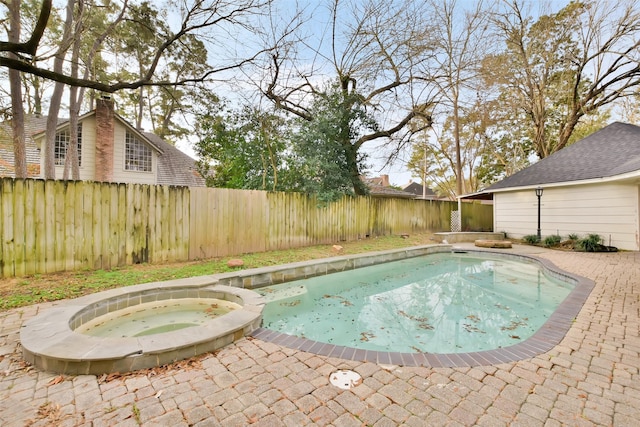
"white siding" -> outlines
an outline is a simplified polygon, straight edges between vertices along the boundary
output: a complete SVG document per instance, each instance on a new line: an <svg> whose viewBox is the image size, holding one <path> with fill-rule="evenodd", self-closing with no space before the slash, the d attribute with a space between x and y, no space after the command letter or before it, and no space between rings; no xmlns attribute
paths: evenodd
<svg viewBox="0 0 640 427"><path fill-rule="evenodd" d="M127 182L143 184L157 184L158 157L157 152L152 148L152 172L134 171L125 170L125 144L126 128L120 122L116 121L114 132L114 167L113 172L114 182Z"/></svg>
<svg viewBox="0 0 640 427"><path fill-rule="evenodd" d="M638 208L639 204L639 186L631 184L592 184L578 186L545 188L541 200L541 237L558 234L564 237L572 233L581 236L594 233L604 237L605 244L628 250L640 250L638 235L640 229ZM534 189L523 191L494 193L494 230L507 233L508 237L519 238L537 233L537 199Z"/></svg>

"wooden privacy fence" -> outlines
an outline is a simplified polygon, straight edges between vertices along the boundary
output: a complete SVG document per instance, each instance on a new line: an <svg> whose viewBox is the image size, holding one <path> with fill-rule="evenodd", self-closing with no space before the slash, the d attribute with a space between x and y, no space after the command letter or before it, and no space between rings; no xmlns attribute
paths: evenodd
<svg viewBox="0 0 640 427"><path fill-rule="evenodd" d="M366 197L348 197L321 207L313 196L297 193L277 193L260 191L83 182L0 178L0 274L4 277L86 269L105 269L142 262L159 263L191 260L353 240L370 236L449 230L451 210L457 209L457 204L452 202ZM463 229L492 230L492 206L464 203L463 208Z"/></svg>

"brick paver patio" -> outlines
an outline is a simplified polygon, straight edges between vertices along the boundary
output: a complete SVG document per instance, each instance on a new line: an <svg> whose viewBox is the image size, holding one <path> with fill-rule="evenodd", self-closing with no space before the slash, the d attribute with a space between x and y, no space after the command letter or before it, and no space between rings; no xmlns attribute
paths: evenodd
<svg viewBox="0 0 640 427"><path fill-rule="evenodd" d="M515 246L514 251L532 252L573 273L594 279L596 286L563 341L549 352L517 362L470 368L433 368L384 365L325 357L283 347L254 338L244 339L213 354L164 368L111 377L81 376L71 377L35 371L23 363L18 339L21 323L52 304L45 304L0 313L0 426L246 426L364 426L474 426L636 426L640 420L640 253L630 252L594 254L553 251ZM362 375L363 383L347 391L329 383L329 375L339 369L351 369Z"/></svg>

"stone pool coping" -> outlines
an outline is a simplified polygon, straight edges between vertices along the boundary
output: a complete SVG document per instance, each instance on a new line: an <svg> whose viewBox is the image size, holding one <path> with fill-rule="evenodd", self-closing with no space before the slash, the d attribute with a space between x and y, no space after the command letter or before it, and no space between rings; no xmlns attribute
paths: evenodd
<svg viewBox="0 0 640 427"><path fill-rule="evenodd" d="M365 361L380 364L406 366L442 367L446 368L484 366L518 361L546 353L561 342L596 284L592 280L562 270L546 259L528 255L481 249L458 249L448 245L439 245L436 250L428 253L456 252L471 253L488 253L494 256L538 263L546 274L562 279L574 282L574 287L549 318L531 337L512 346L483 351L458 353L412 353L366 350L320 342L270 330L262 327L252 333L253 337L285 347L324 356L356 361ZM421 256L413 254L412 249L420 251L423 247L405 249L406 257Z"/></svg>

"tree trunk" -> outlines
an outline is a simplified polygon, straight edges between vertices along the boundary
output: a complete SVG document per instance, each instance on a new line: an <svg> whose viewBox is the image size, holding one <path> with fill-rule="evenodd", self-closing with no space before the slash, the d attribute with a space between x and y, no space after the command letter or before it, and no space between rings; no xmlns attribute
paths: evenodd
<svg viewBox="0 0 640 427"><path fill-rule="evenodd" d="M68 180L70 171L72 180L79 180L78 126L78 120L82 98L84 94L84 89L80 90L76 85L69 88L69 145L66 152L63 180ZM80 37L82 33L81 23L84 6L84 0L77 0L77 14L73 42L71 61L71 73L72 77L77 78L79 72L78 67L80 51Z"/></svg>
<svg viewBox="0 0 640 427"><path fill-rule="evenodd" d="M350 141L346 141L342 143L345 154L347 162L347 166L353 187L355 195L362 196L367 195L368 190L361 178L358 164L357 159L357 154L358 150Z"/></svg>
<svg viewBox="0 0 640 427"><path fill-rule="evenodd" d="M12 125L14 156L14 173L16 178L27 178L27 168L25 139L24 118L24 109L22 101L22 89L20 72L12 69L8 71L10 85L12 112ZM20 12L21 0L12 0L8 5L10 16L10 27L8 33L8 38L9 42L19 43L21 29ZM17 54L9 53L9 58L18 59Z"/></svg>
<svg viewBox="0 0 640 427"><path fill-rule="evenodd" d="M44 162L45 167L44 174L45 179L55 179L55 151L54 146L56 130L62 95L63 95L64 83L56 82L53 93L51 97L46 126L44 154L45 155ZM64 27L64 32L60 46L54 57L54 72L58 73L62 73L63 69L63 64L68 48L68 42L70 37L73 20L73 14L74 0L68 0L66 11L66 17Z"/></svg>
<svg viewBox="0 0 640 427"><path fill-rule="evenodd" d="M457 93L454 96L453 110L454 128L454 139L456 155L456 163L455 165L456 169L455 173L457 178L456 187L457 196L462 195L464 190L463 181L464 183L464 178L462 168L461 154L460 131L460 123Z"/></svg>
<svg viewBox="0 0 640 427"><path fill-rule="evenodd" d="M13 137L14 159L14 172L16 178L27 178L28 174L27 170L26 151L24 120L24 111L22 101L22 94L20 76L20 72L13 70L9 70L9 75L12 106L12 127Z"/></svg>

